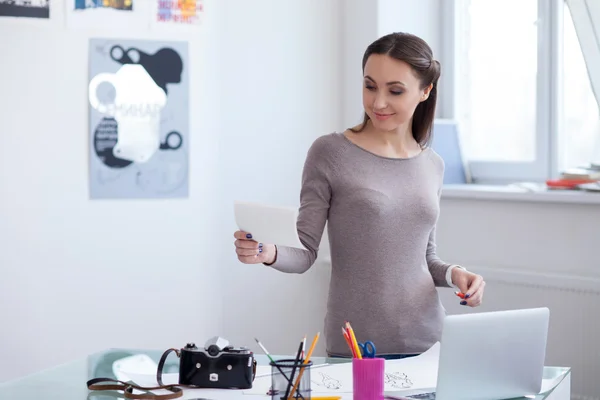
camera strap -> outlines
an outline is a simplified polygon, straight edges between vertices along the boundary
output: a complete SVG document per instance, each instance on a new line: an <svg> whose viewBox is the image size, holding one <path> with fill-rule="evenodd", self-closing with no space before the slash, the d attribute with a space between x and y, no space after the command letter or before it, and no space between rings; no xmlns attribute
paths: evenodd
<svg viewBox="0 0 600 400"><path fill-rule="evenodd" d="M166 359L171 352L176 353L177 357L180 357L180 351L174 348L170 348L163 353L159 362L157 370L157 386L145 387L111 378L95 378L87 381L87 386L89 390L96 391L105 391L110 390L123 391L124 397L128 399L147 400L172 400L183 396L183 387L194 388L196 387L178 384L164 385L162 379L162 373ZM153 390L158 390L165 389L171 391L172 393L157 395L149 392ZM253 358L253 382L256 375L256 370L257 364L256 359ZM132 393L134 389L144 391L145 393L136 394Z"/></svg>

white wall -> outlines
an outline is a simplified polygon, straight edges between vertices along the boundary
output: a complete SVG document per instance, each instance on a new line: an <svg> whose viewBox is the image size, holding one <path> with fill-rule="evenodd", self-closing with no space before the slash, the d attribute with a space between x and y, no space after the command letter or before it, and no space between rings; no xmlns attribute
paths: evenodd
<svg viewBox="0 0 600 400"><path fill-rule="evenodd" d="M218 205L216 190L218 183L216 169L220 121L218 76L219 36L216 19L207 17L201 32L193 36L181 33L172 34L130 30L125 26L110 26L103 30L66 30L63 17L63 1L54 0L51 21L0 20L0 200L0 379L5 380L110 347L138 347L167 348L212 335L220 329L221 301L218 286L205 284L214 281L218 262L215 209ZM189 40L190 61L193 71L190 90L191 134L190 197L182 200L90 201L88 194L88 134L87 103L88 38L93 36L168 40L175 39Z"/></svg>
<svg viewBox="0 0 600 400"><path fill-rule="evenodd" d="M51 21L0 20L0 38L0 54L4 55L0 68L0 132L3 144L0 148L0 267L3 275L0 281L0 376L5 380L110 347L163 348L182 345L191 340L201 343L212 335L224 335L236 344L254 346L253 336L259 336L272 352L290 352L303 334L315 334L323 325L318 313L308 313L308 306L323 307L327 284L327 268L317 268L303 276L286 276L263 267L239 265L234 255L232 205L236 198L297 206L301 170L307 148L316 137L340 128L340 17L339 0L285 2L232 0L210 3L200 33L135 31L115 25L106 30L72 31L65 28L62 1L54 1ZM88 38L96 36L189 41L191 64L191 146L190 197L184 200L142 201L89 201L88 196L88 135L86 94ZM283 320L296 314L297 320L279 325L258 320ZM289 330L290 334L277 334L277 329Z"/></svg>
<svg viewBox="0 0 600 400"><path fill-rule="evenodd" d="M512 201L443 199L438 231L438 250L442 258L460 264L483 275L487 283L483 306L473 310L460 307L451 292L443 291L443 301L450 313L459 313L547 306L551 312L546 365L573 367L573 399L600 399L600 384L597 379L600 368L600 345L597 340L600 335L600 326L597 321L600 304L600 262L595 252L600 236L600 205L539 203Z"/></svg>
<svg viewBox="0 0 600 400"><path fill-rule="evenodd" d="M381 34L401 29L425 36L437 53L443 41L434 0L427 1L423 9L412 2L381 0L368 4L360 0L316 0L293 2L227 0L233 11L226 12L222 2L214 2L199 35L134 32L114 26L109 31L67 32L59 10L48 23L0 20L0 111L0 268L2 275L0 282L0 375L4 380L108 347L121 346L164 348L222 333L234 342L257 349L252 340L258 336L273 353L291 353L300 337L322 329L330 268L321 260L306 275L286 275L258 265L240 265L234 255L232 203L236 198L297 206L301 170L307 148L316 137L358 122L361 116L360 87L360 63L365 46ZM87 38L91 36L188 39L194 71L191 90L191 198L174 201L89 201L87 191L87 108L86 104ZM443 199L438 239L440 256L474 270L549 272L593 278L600 275L594 251L599 233L600 212L596 206ZM580 365L569 338L569 328L576 329L599 296L591 294L586 305L566 291L555 292L552 302L553 316L550 361L554 365ZM484 305L476 311L541 304L539 288L523 285L516 289L497 279L490 279ZM450 312L473 312L458 305L449 291L443 291L444 302ZM144 321L155 321L158 329L144 328ZM583 386L580 374L574 376L574 385ZM54 0L54 9L61 10L64 2ZM593 325L579 326L593 333ZM182 290L184 284L193 285L191 290ZM316 354L323 354L322 340Z"/></svg>
<svg viewBox="0 0 600 400"><path fill-rule="evenodd" d="M221 43L228 51L221 53L222 90L221 106L224 125L220 135L221 202L223 206L222 224L220 228L221 273L234 276L223 282L224 333L231 341L249 346L260 352L253 338L258 337L271 353L292 353L305 333L311 337L322 328L329 270L320 263L303 275L287 275L261 265L240 264L234 252L233 234L236 229L233 218L233 200L255 201L288 206L298 206L301 174L306 152L311 143L319 136L342 129L340 107L340 0L312 0L296 2L282 2L266 1L238 2L238 13L223 20ZM258 16L273 12L277 18L266 18L259 23L248 15ZM317 352L321 353L324 341L320 341ZM225 86L227 81L235 81L233 85Z"/></svg>

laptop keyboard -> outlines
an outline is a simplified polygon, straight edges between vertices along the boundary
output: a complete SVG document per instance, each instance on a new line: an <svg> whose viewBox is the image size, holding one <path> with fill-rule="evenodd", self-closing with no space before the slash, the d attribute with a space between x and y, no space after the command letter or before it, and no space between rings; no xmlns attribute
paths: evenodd
<svg viewBox="0 0 600 400"><path fill-rule="evenodd" d="M436 398L436 393L434 392L427 392L429 393L425 393L407 396L407 398L413 399L430 400L435 400Z"/></svg>

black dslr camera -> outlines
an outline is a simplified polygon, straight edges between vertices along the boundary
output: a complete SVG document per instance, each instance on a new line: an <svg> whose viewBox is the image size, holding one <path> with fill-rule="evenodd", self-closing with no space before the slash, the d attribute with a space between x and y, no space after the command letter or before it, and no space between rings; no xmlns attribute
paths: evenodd
<svg viewBox="0 0 600 400"><path fill-rule="evenodd" d="M179 384L201 388L236 389L248 389L252 387L256 371L256 361L252 352L248 348L230 346L228 341L219 337L215 337L206 342L204 348L199 348L193 343L189 343L180 351Z"/></svg>

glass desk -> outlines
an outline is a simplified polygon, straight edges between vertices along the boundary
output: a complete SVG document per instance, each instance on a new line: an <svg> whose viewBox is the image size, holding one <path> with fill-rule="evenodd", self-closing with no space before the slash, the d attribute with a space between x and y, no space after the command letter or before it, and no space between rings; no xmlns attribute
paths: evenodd
<svg viewBox="0 0 600 400"><path fill-rule="evenodd" d="M93 354L85 358L51 368L17 379L0 384L0 400L112 400L124 398L120 392L89 391L85 383L90 379L99 377L116 378L112 369L113 361L136 354L147 354L157 363L164 350L144 350L113 349ZM545 367L544 378L549 379L560 377L560 383L552 390L542 395L526 398L538 400L563 400L570 399L570 368L554 367ZM244 395L241 391L229 390L214 397L215 400L224 399L270 399L270 396ZM179 360L176 355L172 354L168 357L163 373L177 372ZM312 357L313 364L349 362L349 359L332 359L321 357ZM255 354L256 359L259 365L268 365L269 360L263 354ZM343 399L352 399L352 393L341 394ZM185 393L182 399L198 399L197 395L188 397Z"/></svg>

